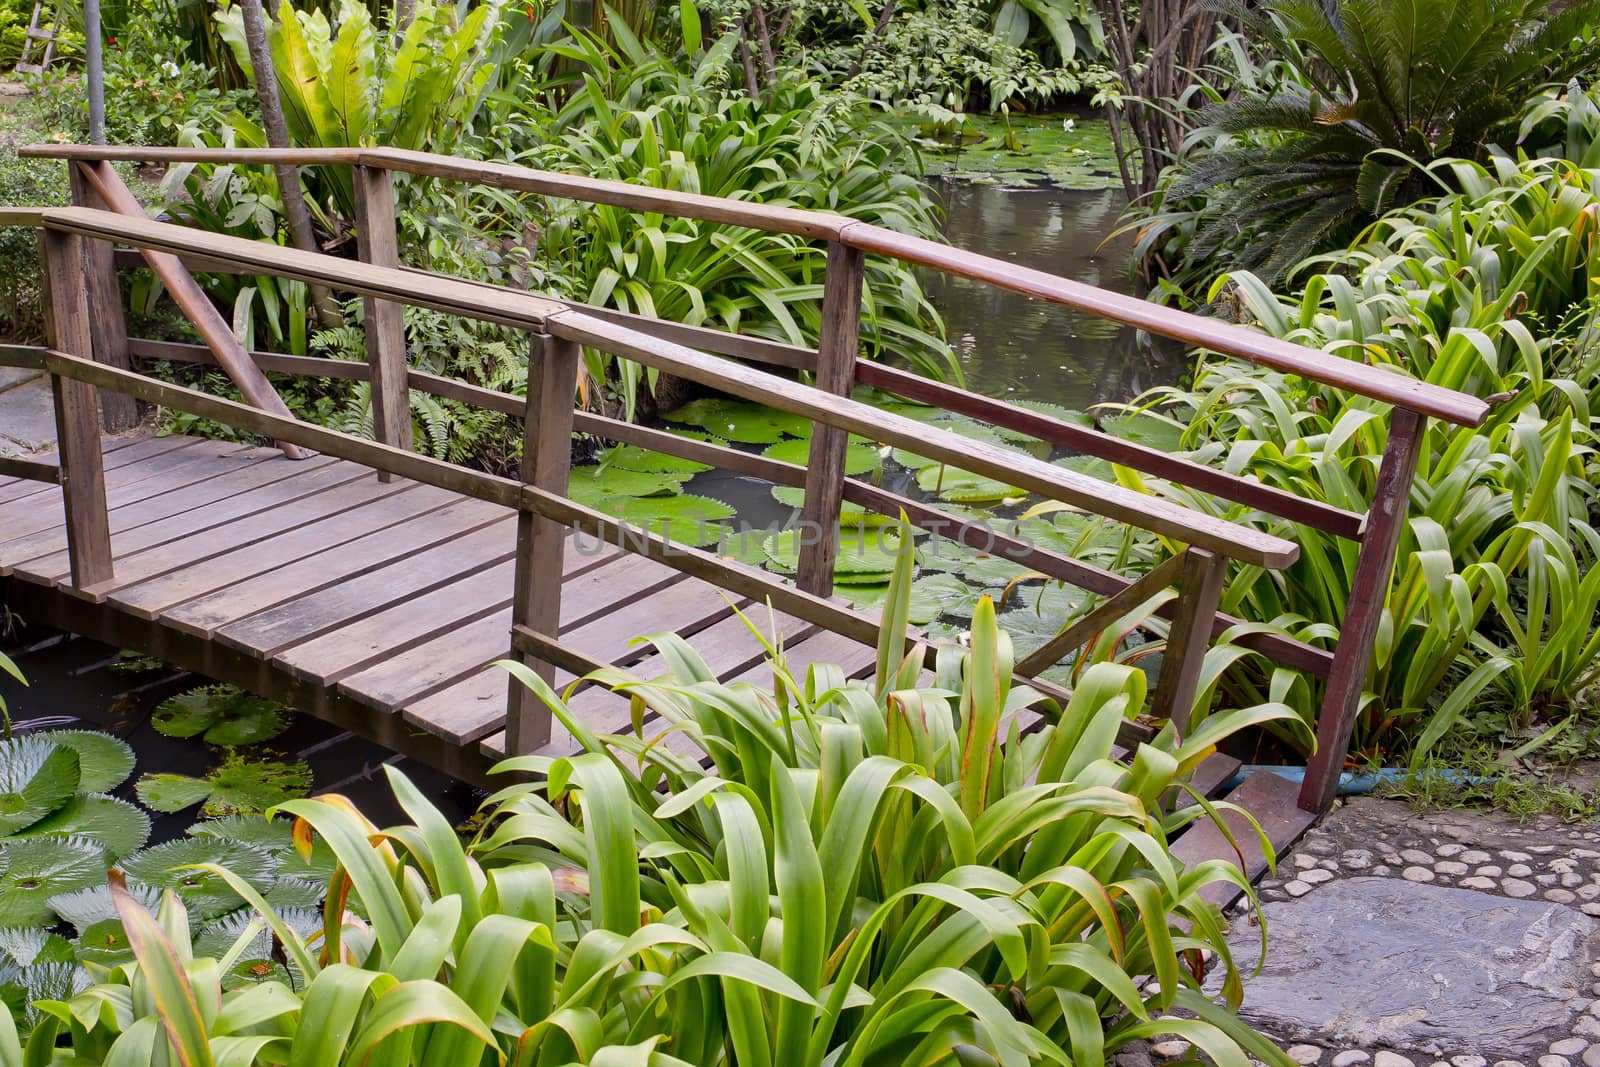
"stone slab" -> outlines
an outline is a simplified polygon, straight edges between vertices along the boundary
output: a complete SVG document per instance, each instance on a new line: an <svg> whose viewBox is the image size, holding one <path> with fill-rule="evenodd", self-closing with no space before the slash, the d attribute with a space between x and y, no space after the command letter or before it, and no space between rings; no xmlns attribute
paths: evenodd
<svg viewBox="0 0 1600 1067"><path fill-rule="evenodd" d="M1264 904L1269 947L1264 971L1246 983L1244 1019L1278 1038L1337 1046L1385 1047L1435 1055L1462 1047L1494 1050L1503 1056L1534 1057L1545 1051L1548 1031L1569 1027L1586 1000L1580 998L1592 979L1589 966L1600 946L1600 922L1566 905L1383 878L1361 877L1332 881L1305 897ZM1250 960L1259 952L1258 929L1242 921L1235 924L1235 959Z"/></svg>
<svg viewBox="0 0 1600 1067"><path fill-rule="evenodd" d="M25 454L49 447L55 442L56 434L53 400L47 377L41 375L0 393L0 454L11 455Z"/></svg>

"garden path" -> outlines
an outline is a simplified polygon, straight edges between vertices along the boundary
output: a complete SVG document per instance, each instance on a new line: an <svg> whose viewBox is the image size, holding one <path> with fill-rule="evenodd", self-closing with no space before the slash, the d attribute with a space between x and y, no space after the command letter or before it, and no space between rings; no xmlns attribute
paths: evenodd
<svg viewBox="0 0 1600 1067"><path fill-rule="evenodd" d="M56 428L53 402L47 377L40 371L17 368L0 368L0 456L20 456L54 446L56 439Z"/></svg>
<svg viewBox="0 0 1600 1067"><path fill-rule="evenodd" d="M1368 798L1345 801L1304 837L1259 887L1269 936L1263 973L1246 981L1242 1015L1309 1067L1600 1067L1600 825L1564 825L1548 820L1520 825L1500 815L1468 810L1421 814L1404 801ZM1232 940L1236 959L1248 970L1259 953L1259 928L1245 912L1235 909ZM1124 1053L1120 1067L1149 1067L1183 1057L1188 1048L1180 1041Z"/></svg>

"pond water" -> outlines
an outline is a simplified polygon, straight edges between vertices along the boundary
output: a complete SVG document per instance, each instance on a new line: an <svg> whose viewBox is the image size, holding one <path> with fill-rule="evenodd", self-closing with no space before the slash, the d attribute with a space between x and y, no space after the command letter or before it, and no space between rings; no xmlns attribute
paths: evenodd
<svg viewBox="0 0 1600 1067"><path fill-rule="evenodd" d="M1177 381L1187 364L1181 347L1142 343L1134 330L1097 317L966 279L939 274L928 278L930 296L945 318L949 339L959 355L970 390L1001 398L1039 400L1081 410L1105 401L1127 401L1151 386ZM950 244L1119 292L1138 293L1130 273L1131 237L1111 237L1126 201L1119 189L1077 190L1043 186L1019 188L945 180L935 186L946 213L944 232Z"/></svg>

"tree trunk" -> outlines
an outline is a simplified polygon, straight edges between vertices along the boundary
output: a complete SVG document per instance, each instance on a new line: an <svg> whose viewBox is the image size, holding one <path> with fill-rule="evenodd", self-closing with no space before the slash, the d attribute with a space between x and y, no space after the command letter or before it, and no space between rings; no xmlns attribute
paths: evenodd
<svg viewBox="0 0 1600 1067"><path fill-rule="evenodd" d="M401 38L413 20L415 13L415 0L396 0L393 15L392 33L395 39L394 44L397 49Z"/></svg>
<svg viewBox="0 0 1600 1067"><path fill-rule="evenodd" d="M242 9L244 28L264 129L269 147L285 149L291 147L288 131L278 92L275 70L269 48L262 0L243 0ZM294 247L306 251L318 251L309 210L304 199L296 165L283 163L274 166L291 243ZM329 288L315 284L309 289L320 327L328 329L342 325L342 318Z"/></svg>

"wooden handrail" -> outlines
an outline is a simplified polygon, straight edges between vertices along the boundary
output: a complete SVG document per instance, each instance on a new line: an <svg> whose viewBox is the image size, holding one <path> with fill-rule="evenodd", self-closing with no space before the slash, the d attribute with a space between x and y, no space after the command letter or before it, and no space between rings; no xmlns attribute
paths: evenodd
<svg viewBox="0 0 1600 1067"><path fill-rule="evenodd" d="M498 187L837 242L850 247L978 281L1068 307L1460 425L1478 426L1487 418L1488 404L1480 399L1280 339L1246 327L1168 307L843 216L551 172L516 165L473 161L391 148L264 149L154 148L131 146L35 145L21 147L18 154L31 158L263 164L284 162L302 165L357 165Z"/></svg>
<svg viewBox="0 0 1600 1067"><path fill-rule="evenodd" d="M22 224L168 251L191 250L252 266L259 273L319 282L366 296L375 296L567 338L826 425L882 441L1018 487L1245 562L1271 568L1288 566L1300 551L1292 542L1046 463L1019 451L978 441L724 360L617 324L586 316L548 298L440 278L421 278L415 273L85 208L54 208L37 211L0 209L0 224Z"/></svg>

